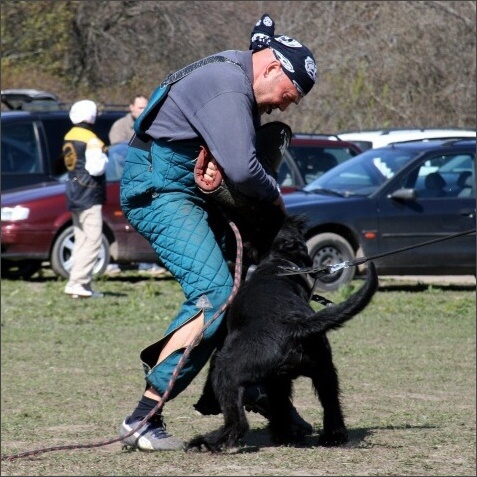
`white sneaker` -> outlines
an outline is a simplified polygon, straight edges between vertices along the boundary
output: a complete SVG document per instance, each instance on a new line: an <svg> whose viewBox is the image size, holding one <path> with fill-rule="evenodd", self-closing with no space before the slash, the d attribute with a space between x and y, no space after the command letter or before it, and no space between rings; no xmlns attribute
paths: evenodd
<svg viewBox="0 0 477 477"><path fill-rule="evenodd" d="M67 285L66 284L65 291L64 289L65 294L71 295L74 298L88 298L95 297L95 298L104 296L102 293L89 290L80 285L71 286Z"/></svg>
<svg viewBox="0 0 477 477"><path fill-rule="evenodd" d="M164 268L156 264L154 264L148 267L146 266L150 264L140 264L138 268L139 272L143 274L146 274L155 276L159 276L164 274L168 271Z"/></svg>
<svg viewBox="0 0 477 477"><path fill-rule="evenodd" d="M139 425L141 420L133 421L129 415L123 422L120 429L120 436L122 439L124 448L138 449L142 451L158 451L183 450L184 443L167 433L161 416L155 415L147 423L134 433L128 437L124 437Z"/></svg>
<svg viewBox="0 0 477 477"><path fill-rule="evenodd" d="M121 271L120 267L116 264L108 264L108 265L105 271L105 274L110 275L118 274L122 272Z"/></svg>

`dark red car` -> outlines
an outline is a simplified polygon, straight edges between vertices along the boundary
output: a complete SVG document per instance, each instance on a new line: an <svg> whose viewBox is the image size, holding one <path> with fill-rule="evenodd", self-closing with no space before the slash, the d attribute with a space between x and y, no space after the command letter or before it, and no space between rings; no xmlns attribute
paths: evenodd
<svg viewBox="0 0 477 477"><path fill-rule="evenodd" d="M28 278L41 268L43 262L48 260L54 272L67 279L71 265L70 261L74 238L71 214L66 210L65 181L47 182L2 193L1 225L2 277L16 278L17 277ZM119 182L122 172L127 144L120 143L110 147L108 153L110 159L106 173L108 182L107 187L107 201L103 208L103 241L99 259L95 267L95 274L102 274L112 258L119 263L146 262L158 262L158 258L149 243L131 227L125 218L119 203Z"/></svg>
<svg viewBox="0 0 477 477"><path fill-rule="evenodd" d="M353 143L341 140L333 135L297 133L293 135L290 145L285 153L285 157L278 171L278 179L283 194L295 191L302 188L332 168L353 157L361 153L361 149Z"/></svg>

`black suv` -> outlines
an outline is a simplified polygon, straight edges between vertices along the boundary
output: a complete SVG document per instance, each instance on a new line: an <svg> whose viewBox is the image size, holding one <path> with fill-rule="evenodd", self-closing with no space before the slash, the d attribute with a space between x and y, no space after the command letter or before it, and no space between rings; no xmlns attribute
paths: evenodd
<svg viewBox="0 0 477 477"><path fill-rule="evenodd" d="M2 191L55 179L65 171L62 155L62 148L64 136L72 126L68 111L60 110L56 111L9 111L1 113L1 187ZM125 115L128 111L100 111L95 121L95 129L101 139L105 144L109 145L108 135L113 122Z"/></svg>
<svg viewBox="0 0 477 477"><path fill-rule="evenodd" d="M69 116L70 104L60 102L59 98L54 93L32 89L6 89L1 91L1 187L2 191L57 179L65 170L62 154L62 148L64 136L72 126ZM127 106L109 105L104 105L103 110L99 109L95 124L95 129L99 136L105 144L109 145L108 133L113 123L127 113Z"/></svg>

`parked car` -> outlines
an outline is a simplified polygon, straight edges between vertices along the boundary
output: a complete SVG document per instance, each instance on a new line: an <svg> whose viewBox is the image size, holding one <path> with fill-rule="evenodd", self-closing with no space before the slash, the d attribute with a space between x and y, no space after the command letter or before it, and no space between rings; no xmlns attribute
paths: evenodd
<svg viewBox="0 0 477 477"><path fill-rule="evenodd" d="M6 111L1 113L1 185L2 191L24 186L57 179L65 170L61 151L65 134L72 126L68 111L63 110L49 111L22 111ZM100 138L105 144L109 145L108 135L113 122L125 115L127 111L100 111L95 123L95 128Z"/></svg>
<svg viewBox="0 0 477 477"><path fill-rule="evenodd" d="M463 138L476 138L476 131L471 129L461 128L453 127L455 128L394 128L358 131L346 131L338 132L337 135L340 139L351 142L357 145L364 151L368 149L381 147L393 143L414 141L431 140L439 140Z"/></svg>
<svg viewBox="0 0 477 477"><path fill-rule="evenodd" d="M288 149L284 155L284 159L281 164L278 173L278 180L283 194L296 190L300 189L333 167L359 154L361 150L358 146L352 143L341 140L334 136L326 135L297 133L293 135Z"/></svg>
<svg viewBox="0 0 477 477"><path fill-rule="evenodd" d="M370 149L332 169L299 191L284 195L284 201L288 213L307 215L307 244L316 268L320 269L362 256L368 257L474 229L476 224L475 166L476 140L463 140L399 143L376 149ZM386 275L476 275L476 241L475 233L376 259L377 272ZM334 290L353 279L357 267L348 267L331 274L319 275L316 288L327 291Z"/></svg>
<svg viewBox="0 0 477 477"><path fill-rule="evenodd" d="M71 266L71 254L74 242L74 235L71 214L66 208L65 187L66 174L57 180L8 191L2 194L1 223L1 276L11 278L29 278L42 267L42 262L48 261L54 273L67 279ZM99 258L94 269L94 274L103 274L112 257L117 263L136 263L140 262L159 263L158 258L148 241L132 228L124 216L119 203L119 183L123 168L127 143L119 143L111 146L108 151L109 161L106 172L107 180L107 201L103 208L103 239Z"/></svg>
<svg viewBox="0 0 477 477"><path fill-rule="evenodd" d="M57 176L57 181L41 183L34 186L2 192L2 276L28 278L41 268L43 262L48 261L55 274L67 278L71 265L70 261L74 238L71 215L67 210L64 190L66 175ZM122 174L128 143L117 143L108 148L109 161L106 173L108 183L107 202L103 208L104 223L103 242L98 262L95 267L94 274L103 274L111 258L118 263L154 262L159 263L157 257L149 243L132 228L123 215L119 201L119 181ZM299 158L301 153L305 160L313 151L316 155L333 151L337 161L346 159L357 153L357 148L341 141L331 141L319 139L294 139L292 154L285 154L281 170L294 171L292 176L290 172L285 175L286 183L282 183L284 193L301 187L305 184L299 164L306 164L298 160L296 164L293 155Z"/></svg>
<svg viewBox="0 0 477 477"><path fill-rule="evenodd" d="M61 110L61 104L58 97L54 94L49 92L32 89L8 89L4 90L1 90L1 100L2 110L17 110L40 111L44 111Z"/></svg>

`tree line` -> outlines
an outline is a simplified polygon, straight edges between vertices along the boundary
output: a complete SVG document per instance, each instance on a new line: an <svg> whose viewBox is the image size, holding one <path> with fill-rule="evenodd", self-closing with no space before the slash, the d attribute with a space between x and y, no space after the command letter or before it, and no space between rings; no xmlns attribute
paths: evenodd
<svg viewBox="0 0 477 477"><path fill-rule="evenodd" d="M66 103L88 97L102 104L118 103L125 104L137 93L149 95L166 75L204 56L228 49L248 49L251 30L263 13L269 13L276 22L276 34L287 34L305 43L314 53L318 66L318 82L305 100L282 115L274 112L269 118L286 121L294 131L331 133L341 130L392 127L476 127L476 1L137 1L127 0L94 2L70 0L51 1L43 0L29 1L1 0L2 88L32 88L53 91Z"/></svg>

